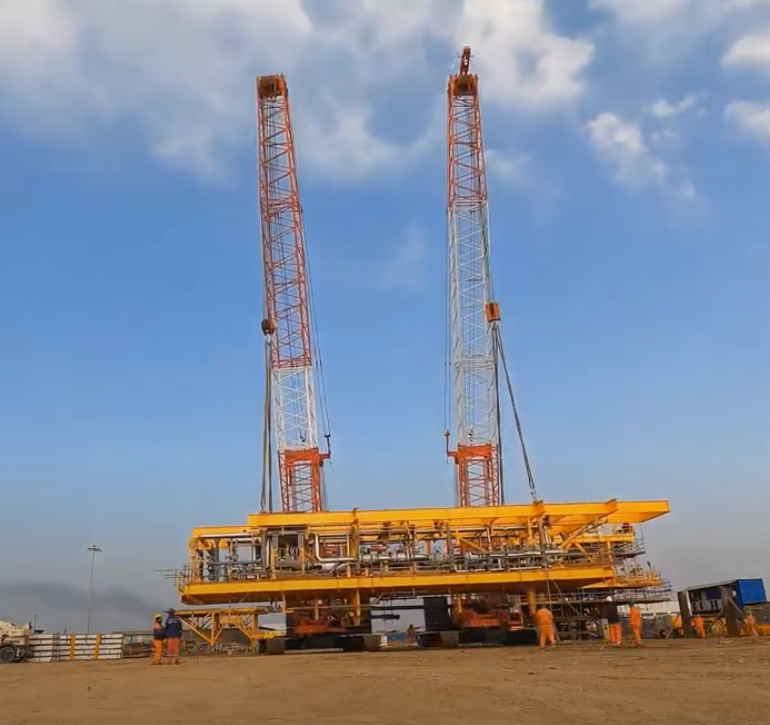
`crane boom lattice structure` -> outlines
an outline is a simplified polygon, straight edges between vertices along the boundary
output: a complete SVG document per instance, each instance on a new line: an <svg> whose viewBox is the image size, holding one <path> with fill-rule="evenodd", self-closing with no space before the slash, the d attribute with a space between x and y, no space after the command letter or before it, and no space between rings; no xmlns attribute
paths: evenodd
<svg viewBox="0 0 770 725"><path fill-rule="evenodd" d="M448 88L448 228L453 420L456 450L450 451L450 432L446 433L448 455L455 460L458 506L446 508L328 511L324 504L321 467L330 454L319 451L314 394L315 362L323 394L322 366L313 338L312 311L286 85L283 75L258 77L260 207L265 275L266 419L275 423L283 512L263 504L262 509L236 525L196 527L188 543L188 563L174 575L182 604L205 608L188 610L190 620L214 643L226 623L238 627L268 655L296 649L378 650L382 640L372 627L377 619L398 619L397 610L423 611L425 626L414 641L420 646L454 647L460 644L524 644L534 642L537 606L546 602L564 626L577 611L585 620L598 616L600 604L609 592L619 601L664 601L671 587L642 558L646 552L637 527L669 512L667 501L623 501L546 503L537 496L501 338L499 306L494 300L490 274L486 183L476 76L469 73L470 48L463 49L459 72L450 78ZM525 464L532 502L515 505L504 503L500 424L499 381L505 383ZM285 633L268 637L256 622L257 613L268 609L286 615ZM318 400L326 434L325 395ZM266 424L266 450L272 439Z"/></svg>
<svg viewBox="0 0 770 725"><path fill-rule="evenodd" d="M460 506L497 506L504 502L500 448L500 415L495 325L499 319L499 306L493 299L489 259L488 199L478 92L478 77L469 73L470 48L465 47L462 54L458 73L450 77L448 85L447 176L447 211L448 229L451 392L456 449L449 450L449 435L447 431L447 453L456 463L457 502Z"/></svg>
<svg viewBox="0 0 770 725"><path fill-rule="evenodd" d="M259 201L264 272L264 315L262 329L267 341L268 380L270 409L266 422L274 431L277 450L282 510L289 512L308 512L324 510L322 467L329 454L319 449L316 409L314 357L311 330L311 314L304 232L286 79L281 75L259 76L256 81L258 128Z"/></svg>

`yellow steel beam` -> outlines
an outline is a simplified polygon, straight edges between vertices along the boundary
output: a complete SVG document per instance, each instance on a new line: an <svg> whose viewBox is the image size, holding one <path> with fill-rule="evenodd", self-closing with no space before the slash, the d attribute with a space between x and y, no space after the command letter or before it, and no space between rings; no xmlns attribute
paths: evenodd
<svg viewBox="0 0 770 725"><path fill-rule="evenodd" d="M583 588L588 590L609 588L614 589L632 589L655 588L663 586L667 584L661 574L652 570L649 570L636 575L627 575L620 573L616 573L611 579L590 584Z"/></svg>
<svg viewBox="0 0 770 725"><path fill-rule="evenodd" d="M605 502L553 503L542 502L491 507L365 510L353 509L349 511L292 513L288 512L250 514L245 526L209 526L193 528L192 537L197 538L212 535L228 536L249 535L260 529L273 528L349 529L354 526L362 527L383 525L398 526L433 526L439 522L446 522L453 526L517 526L546 515L554 527L576 528L594 520L611 524L642 523L666 514L670 511L668 502L662 500L640 501L618 501L613 499Z"/></svg>
<svg viewBox="0 0 770 725"><path fill-rule="evenodd" d="M191 582L185 584L179 589L183 602L267 601L284 596L309 596L320 594L343 596L358 592L385 594L414 591L451 591L455 593L476 592L487 589L513 588L543 584L553 580L561 584L584 586L613 578L616 574L613 566L586 566L582 567L559 567L500 572L483 572L463 573L453 572L388 574L369 576L325 577L317 576L291 577L250 581L209 582Z"/></svg>
<svg viewBox="0 0 770 725"><path fill-rule="evenodd" d="M634 532L625 533L620 533L614 532L610 533L600 532L602 533L592 532L580 534L578 541L582 544L591 544L624 543L632 543L636 536Z"/></svg>
<svg viewBox="0 0 770 725"><path fill-rule="evenodd" d="M227 616L245 617L246 616L257 616L273 612L274 610L270 608L258 606L232 607L224 606L222 607L188 608L176 610L176 614L184 619L199 617L208 617L217 614Z"/></svg>

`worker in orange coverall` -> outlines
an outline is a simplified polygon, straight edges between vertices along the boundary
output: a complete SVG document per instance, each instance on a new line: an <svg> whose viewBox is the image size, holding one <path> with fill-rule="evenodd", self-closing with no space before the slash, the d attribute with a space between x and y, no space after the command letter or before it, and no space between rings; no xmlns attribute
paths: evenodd
<svg viewBox="0 0 770 725"><path fill-rule="evenodd" d="M759 636L756 626L756 621L753 615L750 610L747 610L744 616L744 622L746 630L748 636Z"/></svg>
<svg viewBox="0 0 770 725"><path fill-rule="evenodd" d="M703 619L700 615L698 615L692 618L692 624L694 632L696 637L701 638L705 638L705 623Z"/></svg>
<svg viewBox="0 0 770 725"><path fill-rule="evenodd" d="M621 646L622 640L620 617L618 606L611 596L607 596L604 608L604 617L607 621L608 625L608 638L610 646Z"/></svg>
<svg viewBox="0 0 770 725"><path fill-rule="evenodd" d="M551 612L545 605L541 605L535 615L535 621L539 647L542 651L547 644L555 645L555 637L553 620L553 616Z"/></svg>
<svg viewBox="0 0 770 725"><path fill-rule="evenodd" d="M152 665L158 665L162 664L163 648L163 642L165 637L165 633L162 614L156 614L154 618L153 627L152 656Z"/></svg>
<svg viewBox="0 0 770 725"><path fill-rule="evenodd" d="M642 643L641 635L642 619L641 612L635 603L631 602L629 610L629 623L631 631L633 644L637 647L640 647Z"/></svg>
<svg viewBox="0 0 770 725"><path fill-rule="evenodd" d="M182 620L175 614L175 610L171 607L168 611L165 626L166 652L168 664L180 664L179 654L182 631Z"/></svg>

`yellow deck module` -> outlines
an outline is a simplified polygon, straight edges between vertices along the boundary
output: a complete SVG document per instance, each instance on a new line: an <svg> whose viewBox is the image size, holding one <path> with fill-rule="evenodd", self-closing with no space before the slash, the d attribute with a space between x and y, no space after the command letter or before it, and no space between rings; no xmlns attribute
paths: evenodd
<svg viewBox="0 0 770 725"><path fill-rule="evenodd" d="M667 501L610 501L594 503L537 503L491 507L366 510L308 513L264 513L248 515L246 525L194 528L189 544L189 564L177 577L181 599L185 604L270 603L287 609L321 598L347 602L356 607L377 599L496 591L521 592L544 589L553 584L564 592L623 581L628 587L657 585L660 581L657 573L638 570L633 577L619 575L618 565L633 555L634 526L669 513Z"/></svg>

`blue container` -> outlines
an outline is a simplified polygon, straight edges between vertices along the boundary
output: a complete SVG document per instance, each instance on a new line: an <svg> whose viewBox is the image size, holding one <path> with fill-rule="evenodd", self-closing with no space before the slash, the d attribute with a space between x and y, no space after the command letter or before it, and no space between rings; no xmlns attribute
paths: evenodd
<svg viewBox="0 0 770 725"><path fill-rule="evenodd" d="M740 579L736 581L734 589L735 593L736 604L741 607L748 605L759 604L767 601L766 592L763 580L759 578L753 579Z"/></svg>
<svg viewBox="0 0 770 725"><path fill-rule="evenodd" d="M767 601L763 579L739 579L688 588L688 594L691 610L693 614L709 615L718 613L722 606L721 602L722 588L728 589L737 606L742 608L748 605L760 604Z"/></svg>

